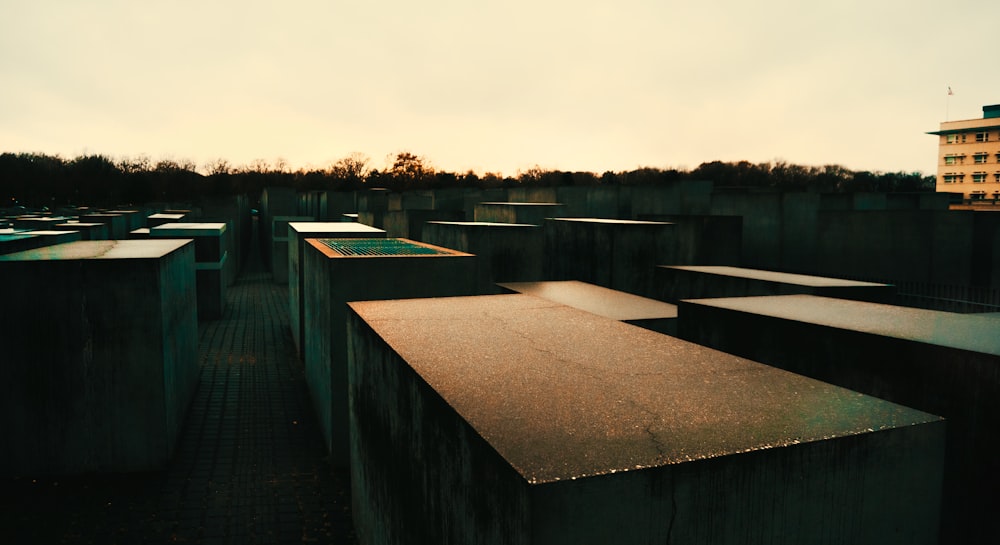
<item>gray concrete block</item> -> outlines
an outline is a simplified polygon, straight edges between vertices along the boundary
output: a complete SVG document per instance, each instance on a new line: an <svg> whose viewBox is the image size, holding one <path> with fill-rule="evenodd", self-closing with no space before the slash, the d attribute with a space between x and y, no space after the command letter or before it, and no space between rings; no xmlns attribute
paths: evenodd
<svg viewBox="0 0 1000 545"><path fill-rule="evenodd" d="M423 230L425 242L435 245L477 255L477 294L498 293L495 282L508 281L513 282L543 280L542 272L544 257L544 235L542 227L536 225L486 222L435 222L426 223Z"/></svg>
<svg viewBox="0 0 1000 545"><path fill-rule="evenodd" d="M185 221L187 214L181 213L176 213L172 214L166 213L157 213L149 215L146 219L146 227L151 228L168 223L179 223Z"/></svg>
<svg viewBox="0 0 1000 545"><path fill-rule="evenodd" d="M895 289L893 285L778 272L727 266L659 266L655 268L654 285L654 295L657 299L675 304L682 299L775 295L808 294L876 302L891 302L895 296Z"/></svg>
<svg viewBox="0 0 1000 545"><path fill-rule="evenodd" d="M232 273L228 269L234 265L230 260L226 223L169 223L149 229L150 238L193 239L195 244L195 257L198 315L200 319L220 319L225 311L228 280Z"/></svg>
<svg viewBox="0 0 1000 545"><path fill-rule="evenodd" d="M109 237L113 240L122 240L128 238L129 230L129 217L121 214L103 213L95 213L91 214L79 215L79 221L89 223L104 223L108 225Z"/></svg>
<svg viewBox="0 0 1000 545"><path fill-rule="evenodd" d="M560 203L524 202L481 202L475 205L473 219L477 222L511 223L537 225L544 225L546 218L562 217L565 213L565 205Z"/></svg>
<svg viewBox="0 0 1000 545"><path fill-rule="evenodd" d="M688 340L945 417L948 431L942 519L942 543L981 543L991 541L1000 533L1000 522L994 515L1000 508L1000 500L995 492L1000 488L1000 440L995 431L1000 428L1000 322L996 317L957 314L806 295L686 300L679 304L679 335Z"/></svg>
<svg viewBox="0 0 1000 545"><path fill-rule="evenodd" d="M423 232L426 223L432 221L465 221L464 212L458 211L418 209L406 209L395 211L389 211L384 214L382 221L383 226L389 238L405 238L420 241L425 241Z"/></svg>
<svg viewBox="0 0 1000 545"><path fill-rule="evenodd" d="M673 225L669 223L629 220L614 220L591 218L550 218L545 225L545 245L544 277L549 280L578 280L609 288L645 296L651 294L654 270L658 264L672 261L671 253L675 247Z"/></svg>
<svg viewBox="0 0 1000 545"><path fill-rule="evenodd" d="M676 335L677 306L672 304L578 281L541 281L539 282L513 282L499 283L499 286L509 291L533 296L590 312L595 314L669 335Z"/></svg>
<svg viewBox="0 0 1000 545"><path fill-rule="evenodd" d="M66 223L59 223L51 226L52 230L67 231L79 231L81 235L81 240L109 240L110 236L107 224L101 223L79 222L68 222Z"/></svg>
<svg viewBox="0 0 1000 545"><path fill-rule="evenodd" d="M404 239L306 239L304 246L304 314L305 370L307 383L318 414L325 445L331 451L333 464L344 468L348 463L346 303L350 301L412 297L428 297L475 294L475 256L468 254Z"/></svg>
<svg viewBox="0 0 1000 545"><path fill-rule="evenodd" d="M289 239L288 280L289 304L289 324L293 340L300 358L304 357L304 330L304 269L303 257L305 238L386 238L385 231L358 223L340 222L288 222Z"/></svg>
<svg viewBox="0 0 1000 545"><path fill-rule="evenodd" d="M292 222L313 222L315 218L308 216L275 216L271 218L270 236L268 240L270 267L275 284L288 284L289 250L290 233L287 225Z"/></svg>
<svg viewBox="0 0 1000 545"><path fill-rule="evenodd" d="M0 314L0 344L4 348L0 369L0 423L5 445L0 451L0 470L6 476L56 475L157 470L164 468L174 449L183 419L198 380L196 299L194 269L194 246L188 241L164 240L156 241L82 241L0 256L0 299L20 312Z"/></svg>
<svg viewBox="0 0 1000 545"><path fill-rule="evenodd" d="M565 306L520 294L351 303L349 344L352 514L361 543L789 543L936 543L945 425L940 418Z"/></svg>

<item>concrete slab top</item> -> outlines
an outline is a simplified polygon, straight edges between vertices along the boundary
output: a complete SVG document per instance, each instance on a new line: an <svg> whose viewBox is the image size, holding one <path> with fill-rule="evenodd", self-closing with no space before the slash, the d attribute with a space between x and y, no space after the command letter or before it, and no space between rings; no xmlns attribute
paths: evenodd
<svg viewBox="0 0 1000 545"><path fill-rule="evenodd" d="M519 293L530 295L576 308L616 320L632 320L670 318L677 318L677 309L676 305L584 282L572 281L551 281L499 283L498 285Z"/></svg>
<svg viewBox="0 0 1000 545"><path fill-rule="evenodd" d="M304 222L299 221L288 223L288 228L302 234L320 233L325 234L330 233L332 238L334 233L365 233L380 234L385 233L385 230L364 224L348 222Z"/></svg>
<svg viewBox="0 0 1000 545"><path fill-rule="evenodd" d="M982 314L961 314L810 295L783 295L750 297L695 299L689 301L698 304L831 327L995 355L1000 355L1000 318Z"/></svg>
<svg viewBox="0 0 1000 545"><path fill-rule="evenodd" d="M33 235L44 236L65 236L78 231L54 230L30 230L26 232Z"/></svg>
<svg viewBox="0 0 1000 545"><path fill-rule="evenodd" d="M150 228L149 232L151 236L219 236L227 230L227 223L168 223Z"/></svg>
<svg viewBox="0 0 1000 545"><path fill-rule="evenodd" d="M628 225L674 225L670 222L649 221L639 220L612 219L604 218L549 218L550 220L555 221L571 222L597 224Z"/></svg>
<svg viewBox="0 0 1000 545"><path fill-rule="evenodd" d="M745 278L815 287L863 287L886 286L886 284L875 283L814 276L726 266L674 266L660 265L660 267L691 271L701 273Z"/></svg>
<svg viewBox="0 0 1000 545"><path fill-rule="evenodd" d="M674 464L941 420L935 416L573 308L525 295L506 295L356 302L349 305L400 357L530 483L542 483Z"/></svg>
<svg viewBox="0 0 1000 545"><path fill-rule="evenodd" d="M191 242L191 239L165 239L161 240L122 240L78 241L56 245L0 256L0 261L63 261L93 259L156 259L164 256Z"/></svg>
<svg viewBox="0 0 1000 545"><path fill-rule="evenodd" d="M430 224L450 225L477 228L529 228L538 229L539 225L529 224L511 223L489 222L463 221L429 221Z"/></svg>
<svg viewBox="0 0 1000 545"><path fill-rule="evenodd" d="M179 220L184 218L187 214L179 213L175 214L161 213L157 213L148 216L148 219L166 219Z"/></svg>
<svg viewBox="0 0 1000 545"><path fill-rule="evenodd" d="M101 227L107 224L102 223L80 222L78 221L68 221L70 222L56 224L57 227L85 227L90 228Z"/></svg>

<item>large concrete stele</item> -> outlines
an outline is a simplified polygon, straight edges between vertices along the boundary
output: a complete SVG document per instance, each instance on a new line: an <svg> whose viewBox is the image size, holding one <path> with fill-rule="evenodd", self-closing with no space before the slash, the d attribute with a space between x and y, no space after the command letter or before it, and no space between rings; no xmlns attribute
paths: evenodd
<svg viewBox="0 0 1000 545"><path fill-rule="evenodd" d="M0 470L5 476L54 475L155 470L163 468L173 452L183 419L198 380L196 300L193 244L188 240L130 241L82 241L0 256L0 300L19 311L0 313L0 390L0 424L4 445L0 450Z"/></svg>
<svg viewBox="0 0 1000 545"><path fill-rule="evenodd" d="M232 273L228 270L236 265L230 261L229 246L230 239L226 237L227 223L167 223L149 229L149 237L157 238L193 239L195 243L196 280L199 317L203 319L220 319L225 311L228 280Z"/></svg>
<svg viewBox="0 0 1000 545"><path fill-rule="evenodd" d="M544 273L547 280L577 280L648 297L652 291L654 271L657 265L671 262L671 254L674 248L674 224L663 222L593 218L549 218L545 224L546 253Z"/></svg>
<svg viewBox="0 0 1000 545"><path fill-rule="evenodd" d="M579 281L539 281L537 282L518 282L498 283L499 286L511 292L526 294L590 312L602 316L666 334L676 335L677 306L672 304Z"/></svg>
<svg viewBox="0 0 1000 545"><path fill-rule="evenodd" d="M994 516L1000 509L1000 459L997 455L1000 446L1000 352L1000 319L986 315L969 315L807 295L685 300L679 304L679 335L688 340L942 416L949 420L942 517L942 543L980 543L992 541L1000 534L1000 521Z"/></svg>
<svg viewBox="0 0 1000 545"><path fill-rule="evenodd" d="M619 543L801 544L806 543L936 543L945 425L941 418L525 294L485 296L351 303L349 344L352 514L361 543Z"/></svg>
<svg viewBox="0 0 1000 545"><path fill-rule="evenodd" d="M544 225L546 218L561 217L565 214L565 205L561 203L521 202L482 202L475 205L473 217L474 221L479 222L511 223L537 225Z"/></svg>
<svg viewBox="0 0 1000 545"><path fill-rule="evenodd" d="M678 266L660 265L655 268L653 294L655 298L675 304L682 299L804 294L809 294L875 302L892 302L897 291L894 285L745 268L725 266Z"/></svg>
<svg viewBox="0 0 1000 545"><path fill-rule="evenodd" d="M406 239L347 239L307 239L303 247L305 272L303 278L305 369L307 384L319 417L321 430L335 466L347 467L348 461L346 302L362 300L466 295L475 294L475 256L469 254Z"/></svg>
<svg viewBox="0 0 1000 545"><path fill-rule="evenodd" d="M315 218L307 216L275 216L271 218L270 238L268 242L270 261L270 268L275 284L288 284L289 258L289 247L291 236L288 224L292 222L313 222Z"/></svg>
<svg viewBox="0 0 1000 545"><path fill-rule="evenodd" d="M386 238L386 231L359 223L339 222L290 222L287 227L289 235L288 262L289 324L293 340L301 359L304 354L303 336L304 318L304 270L302 257L306 238Z"/></svg>
<svg viewBox="0 0 1000 545"><path fill-rule="evenodd" d="M479 293L500 293L495 284L499 282L518 282L543 280L542 265L544 257L544 232L541 226L525 224L489 222L455 222L433 221L423 227L424 242L477 255Z"/></svg>

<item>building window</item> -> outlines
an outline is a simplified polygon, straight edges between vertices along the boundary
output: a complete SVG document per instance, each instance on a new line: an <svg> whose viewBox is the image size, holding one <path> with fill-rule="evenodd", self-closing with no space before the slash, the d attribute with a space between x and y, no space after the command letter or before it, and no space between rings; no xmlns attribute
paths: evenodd
<svg viewBox="0 0 1000 545"><path fill-rule="evenodd" d="M949 154L944 157L945 165L950 165L963 164L965 155L961 154Z"/></svg>
<svg viewBox="0 0 1000 545"><path fill-rule="evenodd" d="M989 140L989 133L987 132L979 132L975 133L975 141L978 142L988 142Z"/></svg>
<svg viewBox="0 0 1000 545"><path fill-rule="evenodd" d="M1000 172L998 172L994 174L995 181L998 183L1000 183Z"/></svg>
<svg viewBox="0 0 1000 545"><path fill-rule="evenodd" d="M946 143L951 144L964 143L966 138L965 134L950 134L946 136Z"/></svg>
<svg viewBox="0 0 1000 545"><path fill-rule="evenodd" d="M956 174L951 173L943 175L944 183L961 183L964 176L963 174Z"/></svg>
<svg viewBox="0 0 1000 545"><path fill-rule="evenodd" d="M983 200L985 196L985 192L980 191L978 192L971 192L970 195L970 199L973 200Z"/></svg>
<svg viewBox="0 0 1000 545"><path fill-rule="evenodd" d="M975 183L984 183L986 180L987 173L983 172L977 172L972 174L972 181Z"/></svg>
<svg viewBox="0 0 1000 545"><path fill-rule="evenodd" d="M974 159L974 163L979 164L983 164L987 163L988 159L988 154L984 152L980 152L982 153L977 153L973 155Z"/></svg>

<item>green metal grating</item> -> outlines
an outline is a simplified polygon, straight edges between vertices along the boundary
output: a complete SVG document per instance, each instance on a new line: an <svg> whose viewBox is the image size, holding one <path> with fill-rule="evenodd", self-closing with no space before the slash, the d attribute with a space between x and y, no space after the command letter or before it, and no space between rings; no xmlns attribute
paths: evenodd
<svg viewBox="0 0 1000 545"><path fill-rule="evenodd" d="M388 256L411 255L436 255L447 254L448 252L398 239L320 239L321 243L344 256Z"/></svg>

